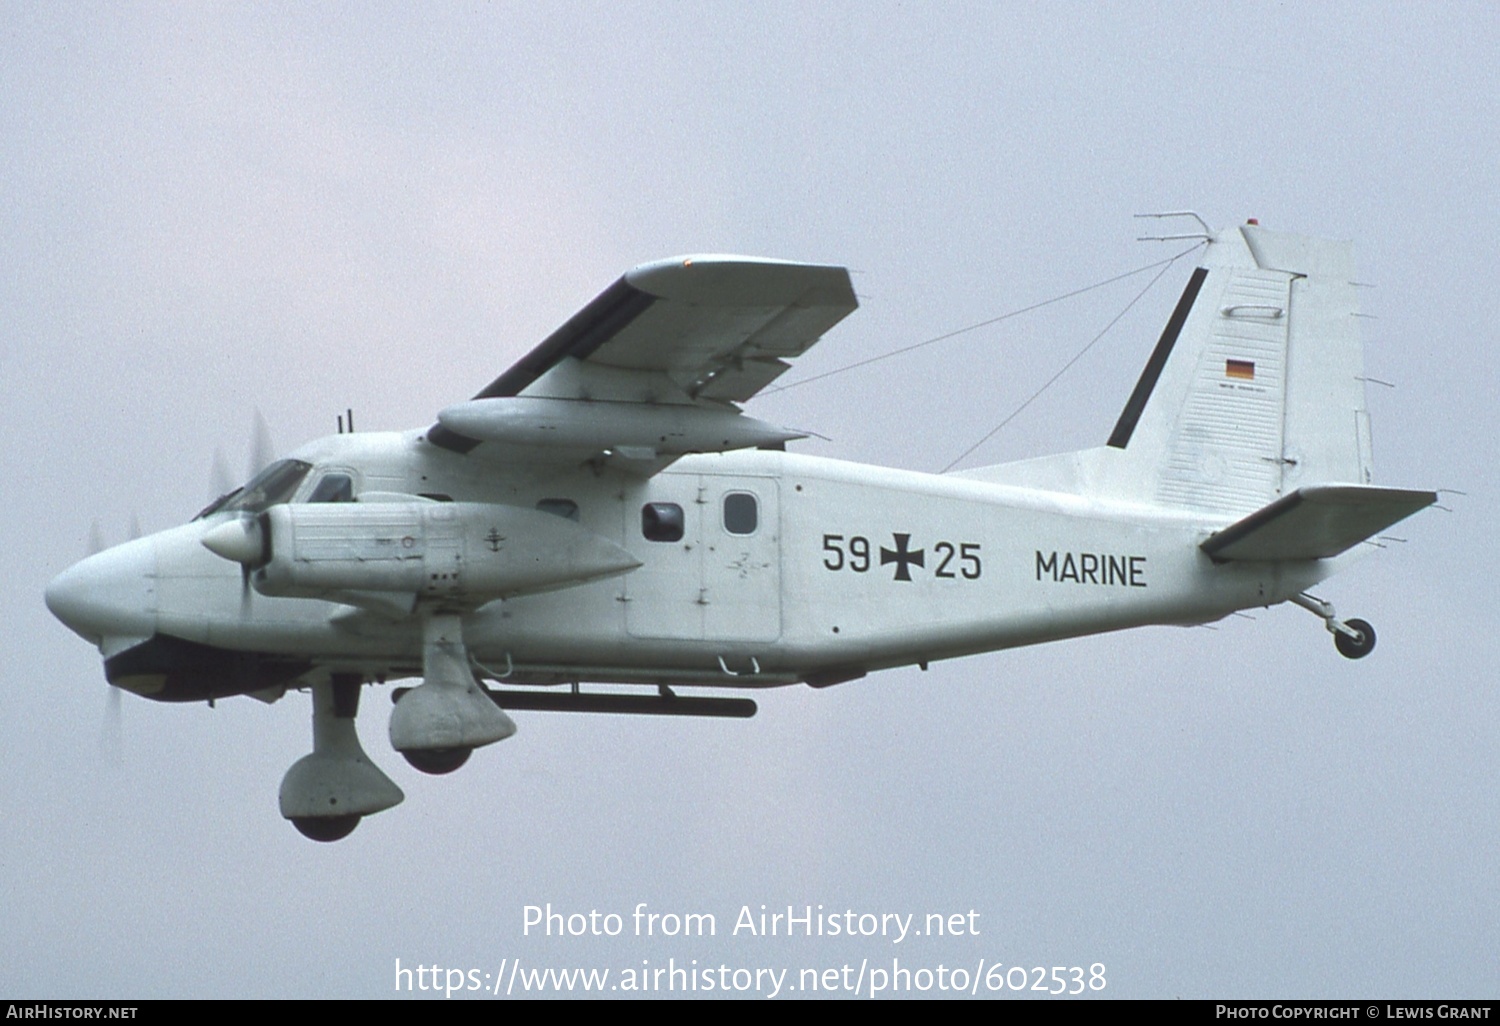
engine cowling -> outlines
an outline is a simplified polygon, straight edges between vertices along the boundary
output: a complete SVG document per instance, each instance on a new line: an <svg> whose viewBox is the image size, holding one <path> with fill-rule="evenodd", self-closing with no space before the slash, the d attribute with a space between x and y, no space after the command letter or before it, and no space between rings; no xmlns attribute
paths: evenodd
<svg viewBox="0 0 1500 1026"><path fill-rule="evenodd" d="M572 521L536 510L498 504L414 502L299 504L275 505L244 525L245 545L226 545L222 526L204 537L216 552L252 567L254 589L265 595L338 600L340 593L379 592L464 603L486 601L567 587L623 573L641 565L626 549Z"/></svg>

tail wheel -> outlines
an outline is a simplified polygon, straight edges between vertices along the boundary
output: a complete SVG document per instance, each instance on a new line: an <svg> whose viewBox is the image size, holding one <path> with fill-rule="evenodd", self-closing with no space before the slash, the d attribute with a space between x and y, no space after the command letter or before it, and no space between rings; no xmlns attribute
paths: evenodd
<svg viewBox="0 0 1500 1026"><path fill-rule="evenodd" d="M1359 659L1369 654L1375 646L1376 635L1372 626L1366 621L1359 619L1348 619L1344 624L1358 634L1357 639L1339 631L1334 632L1335 645L1339 653L1348 659Z"/></svg>

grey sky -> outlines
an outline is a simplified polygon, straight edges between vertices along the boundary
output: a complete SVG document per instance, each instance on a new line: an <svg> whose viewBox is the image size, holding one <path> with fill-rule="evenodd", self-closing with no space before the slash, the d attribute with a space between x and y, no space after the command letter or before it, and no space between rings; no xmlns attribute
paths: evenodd
<svg viewBox="0 0 1500 1026"><path fill-rule="evenodd" d="M6 4L0 11L0 430L3 434L0 846L0 993L17 996L386 996L396 962L491 969L507 956L540 965L630 967L644 959L817 968L896 956L905 964L1107 965L1110 996L1493 996L1500 988L1499 699L1493 686L1495 357L1500 18L1492 5L549 4L460 6ZM385 692L368 693L359 723L367 749L406 789L407 802L333 847L307 843L276 814L276 785L310 741L307 696L171 708L124 696L120 764L99 749L106 689L96 653L46 613L44 583L85 552L91 520L119 542L135 513L148 531L184 521L205 502L216 447L242 472L257 406L283 449L328 432L348 405L363 429L410 428L486 383L630 265L680 252L723 251L848 264L863 306L798 365L808 375L981 320L1163 257L1130 215L1185 206L1224 226L1254 215L1269 227L1355 239L1365 306L1370 389L1379 483L1466 490L1395 532L1406 538L1320 591L1380 631L1380 649L1360 664L1339 659L1315 618L1283 607L1206 630L1152 629L883 674L835 689L768 692L754 721L704 724L522 714L520 733L449 778L419 778L388 750ZM988 431L1111 319L1145 281L1138 280L839 378L755 400L749 412L827 434L803 451L936 470ZM1101 443L1189 271L1184 261L1053 389L967 462L972 465ZM981 937L907 944L728 937L741 905L916 912L980 911ZM522 938L521 907L548 902L566 910L715 912L721 935L698 942Z"/></svg>

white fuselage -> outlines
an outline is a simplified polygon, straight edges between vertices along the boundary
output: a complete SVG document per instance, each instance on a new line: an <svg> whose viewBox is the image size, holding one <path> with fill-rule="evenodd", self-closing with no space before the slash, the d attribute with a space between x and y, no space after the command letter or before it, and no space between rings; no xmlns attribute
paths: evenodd
<svg viewBox="0 0 1500 1026"><path fill-rule="evenodd" d="M331 436L292 454L315 466L291 501L302 501L326 472L351 474L357 494L427 495L532 509L544 501L573 503L579 526L626 549L642 565L613 577L487 603L464 617L464 636L477 662L507 681L546 684L581 680L731 686L828 683L884 668L1147 624L1206 623L1238 609L1281 602L1332 572L1327 561L1215 565L1197 546L1227 518L770 451L686 457L647 480L582 467L567 475L447 453L409 433ZM421 631L412 619L334 602L244 594L239 569L199 543L219 514L139 541L154 555L154 631L216 648L293 655L321 667L382 679L421 675ZM652 541L643 530L643 507L668 503L682 510L681 539ZM726 523L725 497L736 495L741 522ZM742 519L753 505L753 526Z"/></svg>

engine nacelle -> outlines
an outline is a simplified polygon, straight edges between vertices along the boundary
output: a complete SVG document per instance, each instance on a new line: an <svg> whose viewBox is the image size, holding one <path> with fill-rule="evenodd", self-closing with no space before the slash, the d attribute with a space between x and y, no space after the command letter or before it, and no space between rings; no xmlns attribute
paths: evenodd
<svg viewBox="0 0 1500 1026"><path fill-rule="evenodd" d="M265 595L337 599L340 593L380 592L456 601L485 601L571 586L630 571L641 563L619 545L561 517L529 509L496 504L415 501L386 503L284 504L271 507L259 516L260 549L253 578L254 588Z"/></svg>

